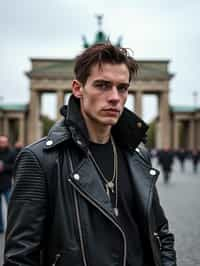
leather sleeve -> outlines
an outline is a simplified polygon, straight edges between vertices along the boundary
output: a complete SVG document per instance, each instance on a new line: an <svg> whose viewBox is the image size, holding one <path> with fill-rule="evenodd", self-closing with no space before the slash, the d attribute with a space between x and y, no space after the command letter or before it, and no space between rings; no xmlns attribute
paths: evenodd
<svg viewBox="0 0 200 266"><path fill-rule="evenodd" d="M42 245L44 233L44 225L47 214L47 187L45 177L39 162L37 158L33 152L26 147L19 155L16 162L14 174L15 178L15 183L10 200L8 210L7 226L4 257L4 266L12 266L16 265L25 266L36 266L40 265L40 250L42 249Z"/></svg>
<svg viewBox="0 0 200 266"><path fill-rule="evenodd" d="M160 246L161 258L162 266L176 266L176 254L174 246L174 235L169 231L169 227L167 218L166 217L163 209L161 205L160 206L160 202L157 190L155 190L153 201L154 216L156 228L155 228L154 232L155 232L159 235L154 235L154 236L158 242L159 248Z"/></svg>
<svg viewBox="0 0 200 266"><path fill-rule="evenodd" d="M154 221L154 225L153 232L158 234L159 235L154 235L154 237L158 243L157 243L160 249L162 266L176 266L176 254L174 246L174 235L169 231L169 227L167 218L166 217L163 209L160 203L160 201L157 189L155 188L152 207L153 205L153 215L152 220ZM143 144L139 146L143 157L146 161L151 167L151 161L150 154L144 145Z"/></svg>

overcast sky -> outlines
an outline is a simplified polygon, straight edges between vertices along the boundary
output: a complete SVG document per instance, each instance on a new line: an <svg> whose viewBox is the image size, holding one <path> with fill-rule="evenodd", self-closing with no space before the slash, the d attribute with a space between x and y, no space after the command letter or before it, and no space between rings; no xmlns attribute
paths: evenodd
<svg viewBox="0 0 200 266"><path fill-rule="evenodd" d="M24 72L30 70L30 58L34 57L51 58L74 58L82 49L82 41L81 37L84 33L91 43L94 39L94 34L97 29L95 14L104 14L103 29L110 37L111 41L115 42L120 34L123 36L123 46L132 48L136 59L167 59L171 60L169 71L176 74L170 84L170 103L174 105L194 105L193 91L197 91L199 95L197 101L200 106L200 86L199 82L200 72L200 25L200 0L194 0L187 1L179 0L170 0L166 1L162 0L125 0L121 1L113 0L106 1L86 0L73 1L69 0L7 0L0 2L0 101L4 103L24 103L29 101L29 82ZM152 110L155 109L156 97L145 97L144 102L144 112L148 118L149 105L152 105Z"/></svg>

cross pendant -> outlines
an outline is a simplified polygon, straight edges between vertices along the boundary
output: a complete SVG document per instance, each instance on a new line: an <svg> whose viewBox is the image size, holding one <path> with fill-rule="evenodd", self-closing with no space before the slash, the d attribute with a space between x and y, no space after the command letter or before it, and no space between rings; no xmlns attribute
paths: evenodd
<svg viewBox="0 0 200 266"><path fill-rule="evenodd" d="M114 193L114 183L111 181L110 181L105 185L112 191L110 192Z"/></svg>
<svg viewBox="0 0 200 266"><path fill-rule="evenodd" d="M108 185L106 183L106 192L109 198L110 198L110 193Z"/></svg>

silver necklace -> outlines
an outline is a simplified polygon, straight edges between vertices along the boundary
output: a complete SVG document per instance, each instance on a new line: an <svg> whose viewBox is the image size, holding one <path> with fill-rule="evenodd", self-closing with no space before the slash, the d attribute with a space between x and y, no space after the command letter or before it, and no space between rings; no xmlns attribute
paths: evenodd
<svg viewBox="0 0 200 266"><path fill-rule="evenodd" d="M113 209L116 216L120 215L119 214L118 205L118 156L116 146L113 138L111 135L111 141L113 152L113 158L114 156L113 165L113 175L111 179L112 180L109 180L106 178L91 152L92 151L89 151L89 155L95 166L100 174L102 178L105 183L105 186L106 192L109 198L110 198L110 192L113 193L115 192L115 205Z"/></svg>

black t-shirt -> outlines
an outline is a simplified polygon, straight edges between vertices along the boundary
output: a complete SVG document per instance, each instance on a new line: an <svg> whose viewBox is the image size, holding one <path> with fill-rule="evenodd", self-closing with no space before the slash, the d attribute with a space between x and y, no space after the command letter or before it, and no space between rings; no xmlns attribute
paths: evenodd
<svg viewBox="0 0 200 266"><path fill-rule="evenodd" d="M118 205L119 215L117 218L122 228L125 233L127 241L127 266L143 266L143 252L141 239L138 227L136 220L137 214L135 210L136 199L134 197L130 175L129 169L123 153L122 149L117 146L118 162ZM90 149L98 165L106 178L113 177L113 153L111 141L107 142L109 143L103 144L90 143ZM115 193L110 193L111 201L114 208L115 206ZM106 183L103 181L104 185Z"/></svg>

